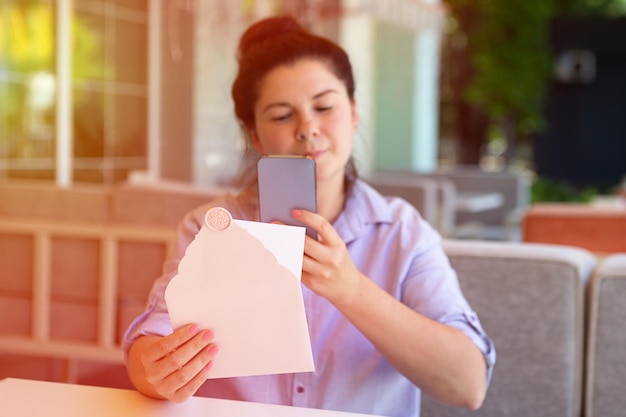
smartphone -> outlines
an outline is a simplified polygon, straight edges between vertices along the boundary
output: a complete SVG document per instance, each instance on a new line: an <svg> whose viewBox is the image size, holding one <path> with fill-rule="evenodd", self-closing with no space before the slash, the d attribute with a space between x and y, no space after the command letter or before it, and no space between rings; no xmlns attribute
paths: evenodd
<svg viewBox="0 0 626 417"><path fill-rule="evenodd" d="M291 209L302 209L317 213L315 161L311 157L297 156L278 156L268 155L261 158L257 163L259 199L259 215L262 222L280 221L281 223L305 227L303 223L296 220L291 216ZM306 234L317 240L317 232L308 226Z"/></svg>

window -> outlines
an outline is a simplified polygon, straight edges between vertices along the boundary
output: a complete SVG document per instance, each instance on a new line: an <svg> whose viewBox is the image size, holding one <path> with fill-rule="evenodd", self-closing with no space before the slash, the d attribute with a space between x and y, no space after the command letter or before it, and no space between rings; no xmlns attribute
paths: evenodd
<svg viewBox="0 0 626 417"><path fill-rule="evenodd" d="M63 1L32 1L4 0L0 5L0 177L13 178L54 179L57 168L58 120L65 116L57 111L59 87L58 61L64 48L71 48L71 88L70 93L71 113L69 133L71 140L72 177L74 182L90 182L108 184L124 179L130 170L145 169L147 164L147 62L148 24L147 1L133 0L100 1L90 0L76 0L69 2L74 7L65 11L60 5ZM71 22L71 45L65 45L57 37L58 24L63 21Z"/></svg>

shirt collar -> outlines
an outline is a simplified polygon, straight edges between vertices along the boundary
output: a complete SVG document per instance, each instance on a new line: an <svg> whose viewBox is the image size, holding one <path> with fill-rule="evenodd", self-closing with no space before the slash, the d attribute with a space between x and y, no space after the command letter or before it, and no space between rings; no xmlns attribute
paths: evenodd
<svg viewBox="0 0 626 417"><path fill-rule="evenodd" d="M371 225L382 223L391 223L393 220L392 214L388 207L386 199L362 180L357 179L353 183L349 190L348 197L345 204L345 207L333 225L346 244L362 235Z"/></svg>

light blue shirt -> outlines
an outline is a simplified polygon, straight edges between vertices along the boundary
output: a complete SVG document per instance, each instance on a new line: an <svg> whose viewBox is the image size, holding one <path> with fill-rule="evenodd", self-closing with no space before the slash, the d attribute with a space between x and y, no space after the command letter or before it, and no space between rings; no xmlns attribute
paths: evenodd
<svg viewBox="0 0 626 417"><path fill-rule="evenodd" d="M360 271L402 302L424 316L459 329L471 339L484 355L490 379L495 361L495 348L462 293L456 274L442 248L440 235L404 200L382 196L362 181L356 180L351 188L344 210L333 225L345 243L354 263ZM420 390L396 370L352 324L329 302L303 286L303 294L316 370L310 373L281 374L209 380L202 386L197 395L221 398L343 411L393 417L418 417L420 412ZM164 273L155 283L149 297L147 310L132 323L125 335L123 345L126 352L131 342L141 334L165 335L173 332L163 297L168 282L176 274L178 263L187 247L201 228L207 208L219 205L229 210L235 219L258 220L257 198L253 195L226 195L208 205L199 208L188 214L179 226L175 252L164 265ZM254 346L250 346L250 354L254 356Z"/></svg>

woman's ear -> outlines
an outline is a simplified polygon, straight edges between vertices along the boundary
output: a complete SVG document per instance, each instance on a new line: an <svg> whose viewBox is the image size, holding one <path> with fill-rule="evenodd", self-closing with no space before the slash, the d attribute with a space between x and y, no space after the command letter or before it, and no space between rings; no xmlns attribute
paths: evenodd
<svg viewBox="0 0 626 417"><path fill-rule="evenodd" d="M258 153L262 155L264 154L263 149L263 147L262 147L256 131L254 128L250 128L248 131L249 138L254 148Z"/></svg>
<svg viewBox="0 0 626 417"><path fill-rule="evenodd" d="M357 132L358 131L359 119L359 115L356 102L356 98L352 100L351 110L352 116L353 130L353 134Z"/></svg>

